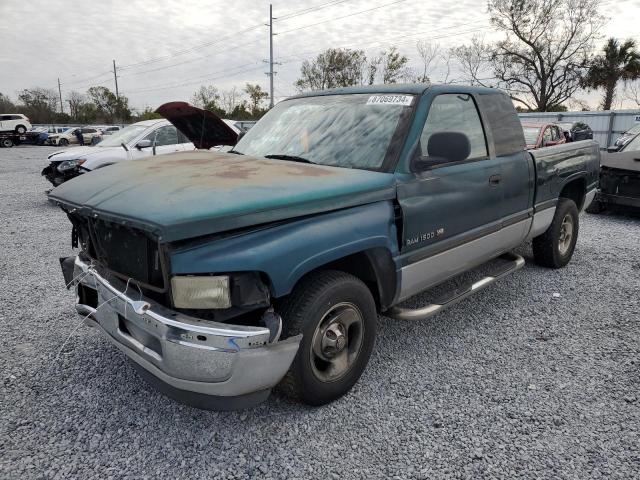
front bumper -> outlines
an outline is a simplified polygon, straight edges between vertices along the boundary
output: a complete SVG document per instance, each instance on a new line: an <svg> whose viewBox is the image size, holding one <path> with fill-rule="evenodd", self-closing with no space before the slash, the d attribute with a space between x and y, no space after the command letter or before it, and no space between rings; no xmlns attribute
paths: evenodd
<svg viewBox="0 0 640 480"><path fill-rule="evenodd" d="M603 193L602 191L598 191L596 195L596 200L603 203L623 206L640 208L640 197L622 196L623 195L611 194Z"/></svg>
<svg viewBox="0 0 640 480"><path fill-rule="evenodd" d="M232 409L245 408L266 399L270 391L285 375L297 352L301 335L269 344L270 331L263 327L231 325L197 319L166 308L142 295L132 283L126 284L105 279L93 266L76 257L73 261L73 281L78 292L78 312L85 317L88 324L99 328L114 345L124 352L146 379L166 394L178 400L201 408L218 409ZM65 280L70 284L70 272L65 272Z"/></svg>
<svg viewBox="0 0 640 480"><path fill-rule="evenodd" d="M67 181L80 175L84 172L77 167L73 169L66 171L62 173L58 171L57 167L60 162L55 163L53 162L48 166L41 171L41 175L45 177L54 187L56 187Z"/></svg>

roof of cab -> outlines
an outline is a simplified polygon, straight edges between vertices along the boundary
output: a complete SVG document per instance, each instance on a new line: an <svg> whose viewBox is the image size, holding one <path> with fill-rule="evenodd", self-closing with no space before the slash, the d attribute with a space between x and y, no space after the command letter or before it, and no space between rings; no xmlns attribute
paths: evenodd
<svg viewBox="0 0 640 480"><path fill-rule="evenodd" d="M501 90L483 87L477 87L464 85L411 83L413 84L392 84L370 85L362 85L336 88L327 90L306 92L295 96L289 97L289 99L296 98L326 95L349 94L372 94L376 93L383 94L406 94L421 95L430 89L436 90L440 93L444 93L448 91L458 93L498 93L505 94Z"/></svg>

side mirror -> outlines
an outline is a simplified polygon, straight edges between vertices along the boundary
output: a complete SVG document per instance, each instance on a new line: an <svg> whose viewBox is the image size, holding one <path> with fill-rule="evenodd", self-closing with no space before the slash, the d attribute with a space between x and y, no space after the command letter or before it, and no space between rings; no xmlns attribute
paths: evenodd
<svg viewBox="0 0 640 480"><path fill-rule="evenodd" d="M470 143L468 137L463 132L435 132L429 138L427 148L427 156L422 156L415 159L412 165L412 170L416 172L424 171L439 165L464 161L470 156Z"/></svg>
<svg viewBox="0 0 640 480"><path fill-rule="evenodd" d="M139 151L140 150L144 148L148 148L152 146L152 144L151 140L146 139L142 139L144 140L140 140L136 145L136 147Z"/></svg>

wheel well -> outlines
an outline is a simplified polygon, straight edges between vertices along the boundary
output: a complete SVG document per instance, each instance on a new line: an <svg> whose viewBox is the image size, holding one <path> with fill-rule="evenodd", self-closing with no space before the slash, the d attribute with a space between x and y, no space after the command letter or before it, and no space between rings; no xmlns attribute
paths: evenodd
<svg viewBox="0 0 640 480"><path fill-rule="evenodd" d="M391 304L395 296L396 284L396 277L395 264L389 251L384 248L374 248L344 257L324 265L315 270L321 270L330 269L342 271L353 275L365 283L373 295L377 308L381 311L386 310Z"/></svg>
<svg viewBox="0 0 640 480"><path fill-rule="evenodd" d="M570 181L564 186L560 192L559 197L566 198L573 200L578 208L578 210L581 210L583 205L586 193L586 183L585 179L581 178Z"/></svg>

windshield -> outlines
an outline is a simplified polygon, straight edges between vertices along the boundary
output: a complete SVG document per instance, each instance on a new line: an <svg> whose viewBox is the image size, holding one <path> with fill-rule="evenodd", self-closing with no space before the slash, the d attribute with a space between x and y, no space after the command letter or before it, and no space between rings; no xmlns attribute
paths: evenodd
<svg viewBox="0 0 640 480"><path fill-rule="evenodd" d="M100 147L108 147L119 146L123 143L127 144L133 140L137 137L149 127L142 125L130 125L119 131L109 136L101 141L97 146Z"/></svg>
<svg viewBox="0 0 640 480"><path fill-rule="evenodd" d="M622 151L630 151L628 152L635 151L640 151L640 135L636 135L634 138L623 147Z"/></svg>
<svg viewBox="0 0 640 480"><path fill-rule="evenodd" d="M538 142L537 141L540 131L540 127L523 127L524 134L525 140L526 145L534 145Z"/></svg>
<svg viewBox="0 0 640 480"><path fill-rule="evenodd" d="M303 159L315 164L361 169L379 169L382 165L402 115L411 111L412 95L386 95L352 94L348 95L331 95L293 99L282 102L269 111L236 145L234 152L256 156L284 155Z"/></svg>

